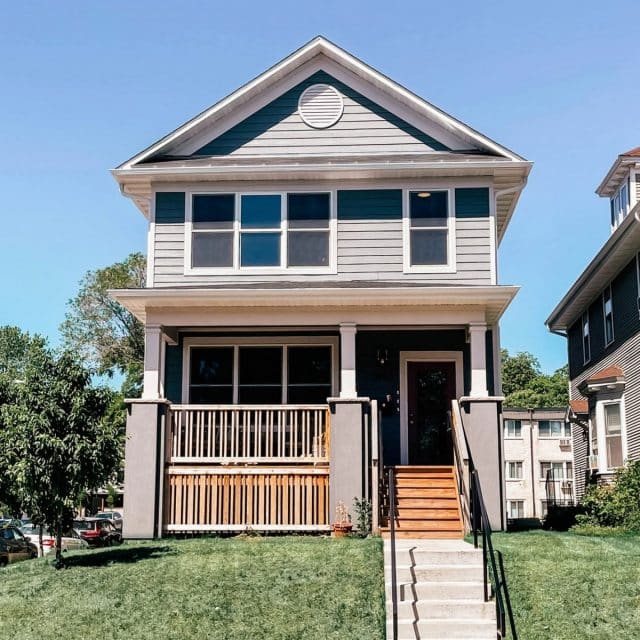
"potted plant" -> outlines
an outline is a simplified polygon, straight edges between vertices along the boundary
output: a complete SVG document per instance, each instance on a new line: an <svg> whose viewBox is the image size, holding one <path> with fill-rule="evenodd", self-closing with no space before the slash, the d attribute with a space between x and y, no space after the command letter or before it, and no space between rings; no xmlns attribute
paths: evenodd
<svg viewBox="0 0 640 640"><path fill-rule="evenodd" d="M342 501L338 501L336 508L336 520L332 526L333 533L335 537L346 537L352 530L353 525L352 525L347 507Z"/></svg>

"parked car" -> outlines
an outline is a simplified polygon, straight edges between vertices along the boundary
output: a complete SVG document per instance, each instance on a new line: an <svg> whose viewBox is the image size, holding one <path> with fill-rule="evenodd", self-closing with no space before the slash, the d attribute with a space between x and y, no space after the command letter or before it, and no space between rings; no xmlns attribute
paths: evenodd
<svg viewBox="0 0 640 640"><path fill-rule="evenodd" d="M55 535L47 529L43 528L42 548L39 547L39 540L40 528L38 525L30 524L21 529L26 538L32 542L39 550L40 556L55 552L55 543L56 545ZM88 543L82 538L77 530L71 529L62 536L61 542L62 552L85 549L88 548Z"/></svg>
<svg viewBox="0 0 640 640"><path fill-rule="evenodd" d="M123 519L121 513L114 511L103 511L97 513L95 517L108 520L113 523L116 528L122 533L122 527Z"/></svg>
<svg viewBox="0 0 640 640"><path fill-rule="evenodd" d="M3 518L4 519L0 519L0 528L7 526L11 526L19 528L21 528L23 524L21 520L17 519Z"/></svg>
<svg viewBox="0 0 640 640"><path fill-rule="evenodd" d="M22 560L38 557L38 548L26 538L18 528L10 525L0 528L0 567Z"/></svg>
<svg viewBox="0 0 640 640"><path fill-rule="evenodd" d="M119 544L123 541L121 534L112 522L106 519L94 517L75 520L73 524L74 528L78 531L83 540L87 542L89 546L110 546L114 544Z"/></svg>

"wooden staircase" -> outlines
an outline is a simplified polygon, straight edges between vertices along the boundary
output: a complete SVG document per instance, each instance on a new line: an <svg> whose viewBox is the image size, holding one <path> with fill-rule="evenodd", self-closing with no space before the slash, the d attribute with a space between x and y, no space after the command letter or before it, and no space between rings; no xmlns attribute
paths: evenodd
<svg viewBox="0 0 640 640"><path fill-rule="evenodd" d="M428 538L441 539L464 538L464 530L454 466L394 466L396 509L395 534L397 538L418 539ZM382 521L381 532L384 537L388 537L390 533L388 517ZM387 509L389 504L389 496L386 496Z"/></svg>

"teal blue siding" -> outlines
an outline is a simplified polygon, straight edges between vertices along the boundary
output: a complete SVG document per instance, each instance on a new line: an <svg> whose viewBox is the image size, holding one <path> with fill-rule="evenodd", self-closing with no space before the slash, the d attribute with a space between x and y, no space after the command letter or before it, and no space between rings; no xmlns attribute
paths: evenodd
<svg viewBox="0 0 640 640"><path fill-rule="evenodd" d="M165 364L165 397L173 403L181 403L182 399L182 370L183 368L182 345L175 346L169 345L166 347Z"/></svg>
<svg viewBox="0 0 640 640"><path fill-rule="evenodd" d="M383 119L411 138L413 142L421 143L432 150L449 151L448 147L406 122L323 71L319 71L314 74L226 132L197 150L194 155L211 155L216 156L230 154L271 129L296 112L300 95L309 86L318 83L328 84L339 90L342 94L370 112Z"/></svg>
<svg viewBox="0 0 640 640"><path fill-rule="evenodd" d="M457 218L467 218L488 217L490 213L489 192L489 188L459 188L455 190L455 206Z"/></svg>
<svg viewBox="0 0 640 640"><path fill-rule="evenodd" d="M156 199L155 222L163 224L171 224L184 223L185 219L185 193L181 192L157 192Z"/></svg>
<svg viewBox="0 0 640 640"><path fill-rule="evenodd" d="M402 218L402 190L350 190L338 191L337 197L338 207L338 220L389 220Z"/></svg>

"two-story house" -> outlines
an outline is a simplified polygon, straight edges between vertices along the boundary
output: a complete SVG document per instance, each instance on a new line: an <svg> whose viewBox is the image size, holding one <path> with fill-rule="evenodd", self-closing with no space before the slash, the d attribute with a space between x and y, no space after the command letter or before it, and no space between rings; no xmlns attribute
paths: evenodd
<svg viewBox="0 0 640 640"><path fill-rule="evenodd" d="M595 192L610 201L610 237L556 307L546 322L551 331L567 337L570 381L571 415L573 423L576 470L576 495L582 497L586 480L608 481L627 460L640 459L640 148L635 148L618 157Z"/></svg>
<svg viewBox="0 0 640 640"><path fill-rule="evenodd" d="M464 530L453 469L454 448L447 413L459 410L494 527L505 526L499 368L499 320L518 288L498 284L497 252L531 167L528 161L447 114L323 38L316 38L253 80L112 171L124 195L131 198L149 222L147 288L111 293L145 325L144 392L128 409L125 478L125 537L143 538L178 532L259 530L328 531L340 501L351 511L354 496L372 499L375 519L381 502L378 482L382 465L434 474L442 498L418 504L412 499L398 527L406 536L462 537Z"/></svg>

